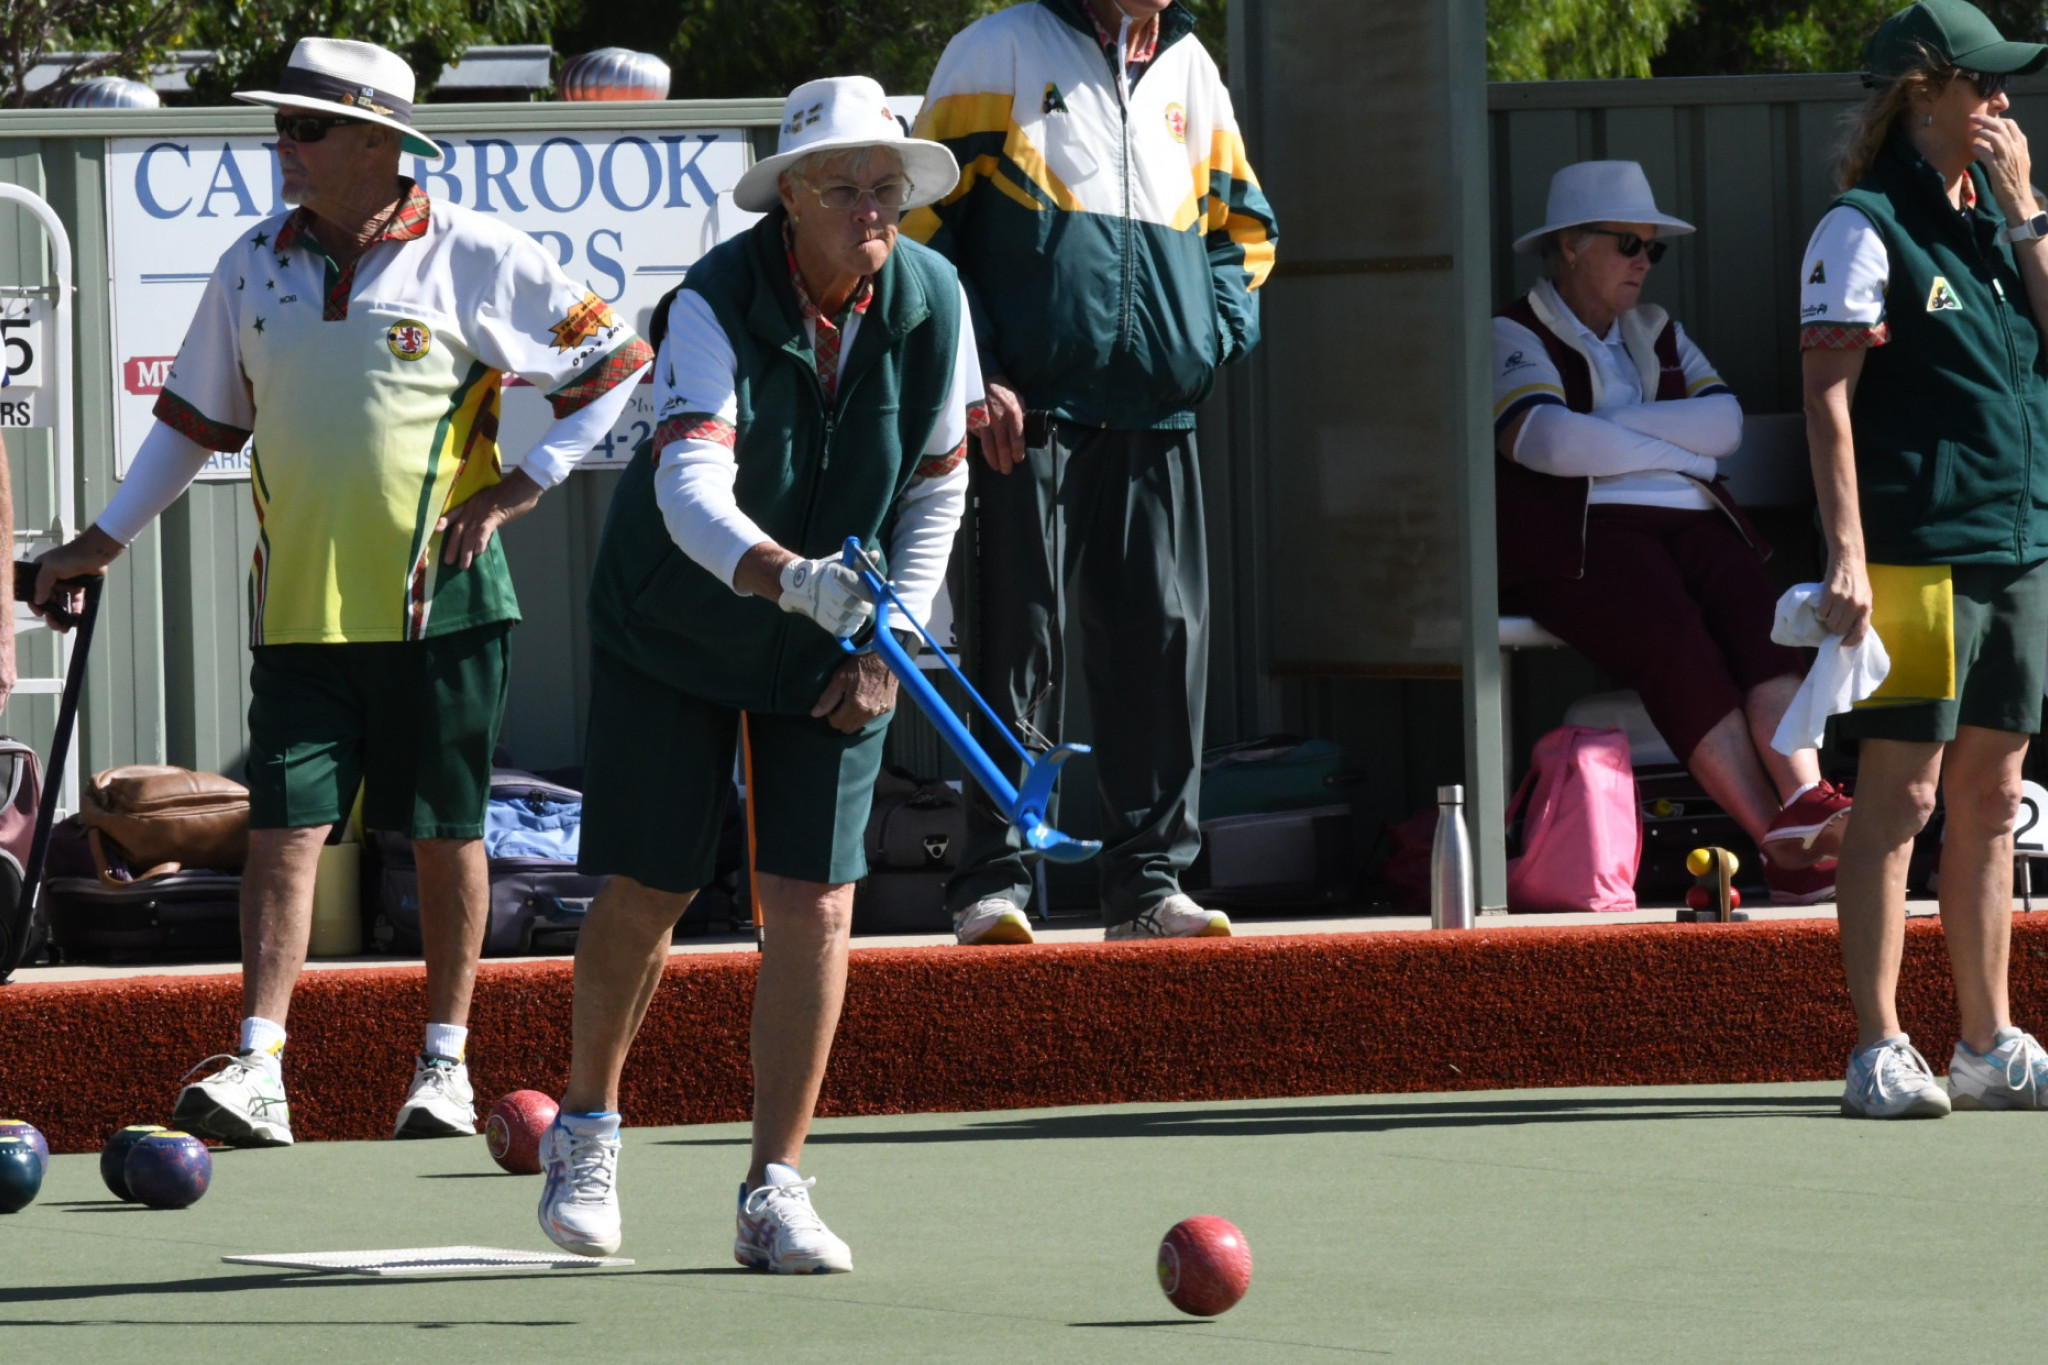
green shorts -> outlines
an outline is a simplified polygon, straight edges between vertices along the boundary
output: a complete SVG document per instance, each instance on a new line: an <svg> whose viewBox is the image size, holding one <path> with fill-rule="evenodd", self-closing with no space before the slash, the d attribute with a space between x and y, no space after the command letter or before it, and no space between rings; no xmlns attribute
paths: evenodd
<svg viewBox="0 0 2048 1365"><path fill-rule="evenodd" d="M711 881L733 775L741 712L685 694L599 651L594 654L579 870L589 875L623 875L657 891L694 892ZM865 876L864 836L891 712L854 734L842 734L821 718L749 713L757 870L794 879L837 885Z"/></svg>
<svg viewBox="0 0 2048 1365"><path fill-rule="evenodd" d="M349 815L361 785L365 827L405 833L412 838L480 839L483 832L493 754L505 710L509 671L511 621L412 642L267 645L252 650L249 758L246 767L252 829L299 828L339 822Z"/></svg>
<svg viewBox="0 0 2048 1365"><path fill-rule="evenodd" d="M2030 735L2038 732L2042 722L2044 686L2048 686L2048 561L2029 566L1959 565L1952 568L1956 677L1956 697L1940 701L1856 709L1836 721L1841 737L1946 743L1954 739L1959 725Z"/></svg>

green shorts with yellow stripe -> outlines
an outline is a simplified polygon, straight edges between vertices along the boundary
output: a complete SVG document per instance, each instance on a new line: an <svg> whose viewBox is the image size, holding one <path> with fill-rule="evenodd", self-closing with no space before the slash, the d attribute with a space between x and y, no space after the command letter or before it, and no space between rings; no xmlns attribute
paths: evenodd
<svg viewBox="0 0 2048 1365"><path fill-rule="evenodd" d="M303 828L335 823L348 818L361 786L365 827L404 833L414 839L482 837L493 758L507 700L511 621L504 621L417 641L259 646L252 651L249 759L246 768L252 829Z"/></svg>

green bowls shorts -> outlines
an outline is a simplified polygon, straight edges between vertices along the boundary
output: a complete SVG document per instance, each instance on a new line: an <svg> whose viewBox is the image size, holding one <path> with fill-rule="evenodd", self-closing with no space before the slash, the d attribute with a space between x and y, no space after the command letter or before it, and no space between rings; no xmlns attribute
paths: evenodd
<svg viewBox="0 0 2048 1365"><path fill-rule="evenodd" d="M680 894L697 890L710 882L733 775L742 712L693 697L597 651L594 660L586 755L579 870L588 875L624 875L654 890ZM758 871L831 886L857 881L865 874L864 837L891 711L854 734L842 734L821 718L748 713Z"/></svg>
<svg viewBox="0 0 2048 1365"><path fill-rule="evenodd" d="M246 767L252 829L299 828L335 823L349 817L360 784L365 827L404 833L413 839L482 837L493 754L505 710L512 622L499 622L421 641L257 646L252 652L249 756Z"/></svg>
<svg viewBox="0 0 2048 1365"><path fill-rule="evenodd" d="M2029 566L1955 565L1952 570L1957 695L1949 700L1859 709L1837 719L1838 732L1842 737L1945 743L1954 739L1959 725L2030 735L2038 733L2042 721L2044 684L2048 684L2048 561Z"/></svg>

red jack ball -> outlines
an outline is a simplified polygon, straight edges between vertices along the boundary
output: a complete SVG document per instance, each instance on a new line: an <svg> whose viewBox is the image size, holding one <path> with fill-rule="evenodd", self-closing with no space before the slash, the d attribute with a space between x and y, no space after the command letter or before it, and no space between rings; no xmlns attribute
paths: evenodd
<svg viewBox="0 0 2048 1365"><path fill-rule="evenodd" d="M1159 1246L1157 1269L1162 1290L1176 1307L1194 1316L1213 1317L1233 1307L1249 1289L1252 1273L1252 1258L1248 1243L1237 1227L1221 1217L1197 1216L1180 1221L1169 1232Z"/></svg>

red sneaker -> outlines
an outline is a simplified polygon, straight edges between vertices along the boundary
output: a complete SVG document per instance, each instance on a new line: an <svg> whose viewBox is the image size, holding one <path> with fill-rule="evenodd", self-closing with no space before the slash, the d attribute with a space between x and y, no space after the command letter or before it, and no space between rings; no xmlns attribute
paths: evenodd
<svg viewBox="0 0 2048 1365"><path fill-rule="evenodd" d="M1811 867L1838 854L1846 819L1853 805L1850 798L1824 779L1782 809L1765 834L1762 850L1771 860L1788 869Z"/></svg>
<svg viewBox="0 0 2048 1365"><path fill-rule="evenodd" d="M1810 905L1834 900L1837 859L1830 856L1808 867L1794 868L1786 867L1765 856L1762 861L1762 872L1772 903L1784 905Z"/></svg>

